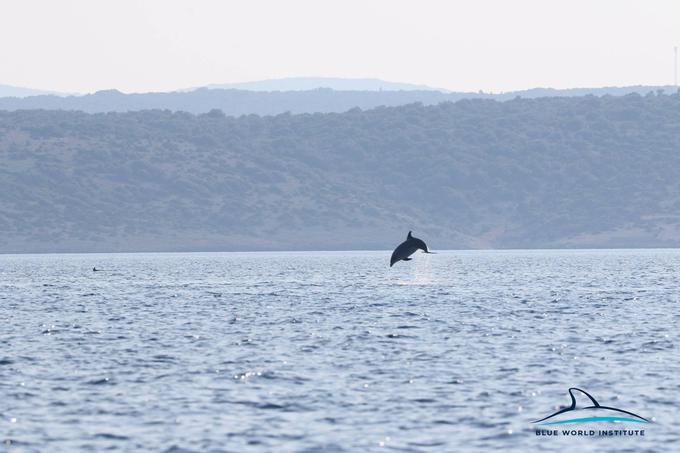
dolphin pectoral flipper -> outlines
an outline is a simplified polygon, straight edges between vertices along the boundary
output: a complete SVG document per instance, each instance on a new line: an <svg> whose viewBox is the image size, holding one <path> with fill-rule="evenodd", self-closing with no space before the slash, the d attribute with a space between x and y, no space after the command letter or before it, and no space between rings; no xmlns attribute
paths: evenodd
<svg viewBox="0 0 680 453"><path fill-rule="evenodd" d="M412 258L402 258L403 261L408 261L412 260Z"/></svg>

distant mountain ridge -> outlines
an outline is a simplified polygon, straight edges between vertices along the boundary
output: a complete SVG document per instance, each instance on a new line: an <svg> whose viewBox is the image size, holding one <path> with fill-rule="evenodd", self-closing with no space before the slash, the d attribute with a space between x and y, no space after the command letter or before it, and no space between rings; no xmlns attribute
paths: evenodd
<svg viewBox="0 0 680 453"><path fill-rule="evenodd" d="M291 77L247 82L223 84L212 84L199 88L222 89L233 89L255 91L304 91L322 88L329 88L336 91L434 91L448 92L448 90L417 84L394 82L371 78L345 78L323 77Z"/></svg>
<svg viewBox="0 0 680 453"><path fill-rule="evenodd" d="M72 95L72 93L64 93L55 91L47 90L34 89L22 87L18 87L9 85L4 85L0 84L0 98L9 97L13 97L22 98L31 96L48 95L61 96L65 96Z"/></svg>
<svg viewBox="0 0 680 453"><path fill-rule="evenodd" d="M292 250L387 249L402 241L408 230L413 230L433 248L680 247L680 95L650 95L560 97L508 100L473 99L430 106L416 104L339 113L229 117L218 111L199 115L159 110L97 114L44 110L0 111L0 252L186 251L191 250Z"/></svg>
<svg viewBox="0 0 680 453"><path fill-rule="evenodd" d="M643 95L652 92L676 93L677 89L671 86L633 86L627 87L556 89L542 88L497 94L479 92L475 93L447 92L428 90L339 91L327 88L298 91L262 91L200 88L193 91L125 94L115 90L106 90L82 96L65 96L44 95L21 98L8 97L0 98L0 110L10 111L27 109L72 110L93 113L137 111L155 109L187 112L197 114L206 113L216 108L231 116L254 114L261 115L274 115L286 112L296 113L321 113L344 112L353 108L370 109L382 106L388 107L416 103L435 105L444 102L454 102L464 99L486 99L505 101L516 98L567 97L588 95L601 96L606 95L619 96L635 93Z"/></svg>

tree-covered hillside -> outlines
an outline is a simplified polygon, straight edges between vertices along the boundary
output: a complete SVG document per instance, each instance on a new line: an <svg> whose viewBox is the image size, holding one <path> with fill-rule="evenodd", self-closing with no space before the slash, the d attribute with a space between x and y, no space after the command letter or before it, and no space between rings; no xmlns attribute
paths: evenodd
<svg viewBox="0 0 680 453"><path fill-rule="evenodd" d="M401 241L410 228L434 248L662 246L680 246L680 96L623 96L522 99L508 101L468 100L431 106L412 105L342 113L228 117L216 111L201 115L164 111L94 114L58 111L21 111L0 113L0 252L56 251L189 250L312 249L388 248Z"/></svg>

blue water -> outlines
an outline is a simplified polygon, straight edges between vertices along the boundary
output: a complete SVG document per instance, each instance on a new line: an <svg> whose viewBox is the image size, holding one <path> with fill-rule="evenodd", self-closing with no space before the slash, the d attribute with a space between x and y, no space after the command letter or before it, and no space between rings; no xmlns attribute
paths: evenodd
<svg viewBox="0 0 680 453"><path fill-rule="evenodd" d="M413 261L388 268L389 252L170 254L0 255L0 451L170 451L274 451L279 452L320 451L680 451L680 356L678 350L680 250L644 250L636 251L551 251L441 252L436 255L416 254ZM601 404L620 408L653 420L653 424L596 422L569 429L645 429L644 437L541 437L532 423L569 404L568 387L587 389Z"/></svg>

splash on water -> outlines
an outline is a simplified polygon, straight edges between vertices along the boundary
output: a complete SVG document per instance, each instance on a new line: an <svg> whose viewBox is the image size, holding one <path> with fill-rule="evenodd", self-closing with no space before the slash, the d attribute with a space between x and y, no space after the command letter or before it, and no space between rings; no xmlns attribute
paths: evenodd
<svg viewBox="0 0 680 453"><path fill-rule="evenodd" d="M407 272L399 278L399 279L396 283L399 285L431 285L437 283L437 278L433 270L433 254L417 253L412 256L413 260L408 262L403 262L404 267L408 266Z"/></svg>

